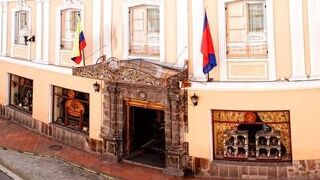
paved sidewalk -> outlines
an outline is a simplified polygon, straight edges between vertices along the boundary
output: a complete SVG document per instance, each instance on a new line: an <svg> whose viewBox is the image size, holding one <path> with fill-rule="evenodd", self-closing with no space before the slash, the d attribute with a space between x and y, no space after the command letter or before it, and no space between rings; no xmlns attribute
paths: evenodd
<svg viewBox="0 0 320 180"><path fill-rule="evenodd" d="M58 159L53 158L44 156L36 156L32 154L20 153L16 151L0 149L0 163L5 165L5 166L10 168L13 172L19 175L22 179L31 180L66 180L70 179L85 180L111 180L114 178L109 178L84 169L78 167Z"/></svg>
<svg viewBox="0 0 320 180"><path fill-rule="evenodd" d="M123 163L113 163L103 160L100 156L86 152L80 150L57 142L44 136L40 135L25 128L8 120L0 118L0 147L3 147L25 152L30 152L34 153L58 158L76 164L94 171L115 177L118 177L122 179L155 180L168 180L183 179L185 178L172 176L162 174L160 170L144 167L134 165L122 162ZM62 149L58 151L48 149L52 145L58 145L62 146Z"/></svg>

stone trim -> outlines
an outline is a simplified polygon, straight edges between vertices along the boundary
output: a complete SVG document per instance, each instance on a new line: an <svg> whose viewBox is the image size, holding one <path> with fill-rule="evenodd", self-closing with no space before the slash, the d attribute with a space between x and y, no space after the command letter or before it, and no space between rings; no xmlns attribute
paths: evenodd
<svg viewBox="0 0 320 180"><path fill-rule="evenodd" d="M214 178L220 179L320 179L320 160L296 160L291 163L285 162L275 163L277 162L237 162L217 160L213 161L206 159L195 158L194 161L195 166L195 170L198 176Z"/></svg>
<svg viewBox="0 0 320 180"><path fill-rule="evenodd" d="M12 121L30 130L38 133L52 139L57 141L74 147L88 152L98 154L102 154L105 150L105 146L103 141L92 139L86 134L67 128L57 124L51 123L48 124L35 119L31 117L31 115L21 112L15 109L8 106L4 106L0 104L0 117L3 117Z"/></svg>

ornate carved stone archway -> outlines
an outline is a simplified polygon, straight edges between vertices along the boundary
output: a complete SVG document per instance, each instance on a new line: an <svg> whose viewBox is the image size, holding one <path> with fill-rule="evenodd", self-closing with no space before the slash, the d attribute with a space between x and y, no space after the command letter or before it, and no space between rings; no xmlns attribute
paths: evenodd
<svg viewBox="0 0 320 180"><path fill-rule="evenodd" d="M100 79L104 81L103 96L104 96L103 123L100 135L103 139L105 148L104 156L110 158L117 160L121 160L123 156L124 144L124 140L123 133L125 129L126 109L125 111L126 102L132 100L146 105L150 104L162 106L164 111L165 131L165 148L166 160L165 164L166 168L163 170L167 173L182 175L182 171L186 164L186 158L187 150L184 137L186 126L186 117L187 113L186 98L186 91L180 89L179 82L187 79L187 71L183 71L158 65L142 60L132 60L130 61L111 61L89 66L76 68L73 71L74 75L91 78Z"/></svg>

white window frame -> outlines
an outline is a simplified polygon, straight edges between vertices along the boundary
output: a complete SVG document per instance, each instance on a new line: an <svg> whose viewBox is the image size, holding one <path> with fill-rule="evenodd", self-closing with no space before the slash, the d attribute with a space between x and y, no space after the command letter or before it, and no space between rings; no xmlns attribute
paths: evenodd
<svg viewBox="0 0 320 180"><path fill-rule="evenodd" d="M124 44L123 51L123 58L126 59L134 59L139 58L153 60L159 61L162 63L166 62L165 61L165 32L164 17L165 19L164 12L164 0L124 0L123 16L124 28L124 37L123 46ZM159 8L160 28L160 45L159 43L160 49L160 56L158 57L144 55L142 56L136 55L134 56L129 54L130 37L129 26L129 15L128 13L130 8L136 6L142 6L140 5L151 6L156 6Z"/></svg>
<svg viewBox="0 0 320 180"><path fill-rule="evenodd" d="M56 29L55 27L56 35L56 40L55 61L55 65L61 65L61 53L70 53L73 51L63 50L60 48L61 44L61 14L63 10L72 9L76 9L80 11L81 15L81 24L83 28L84 26L84 6L81 0L64 0L62 4L56 8Z"/></svg>
<svg viewBox="0 0 320 180"><path fill-rule="evenodd" d="M7 10L8 3L4 0L0 0L0 56L6 56L7 54Z"/></svg>
<svg viewBox="0 0 320 180"><path fill-rule="evenodd" d="M31 17L32 17L31 7L26 4L25 2L21 3L22 2L18 1L17 6L12 10L11 19L11 40L11 50L10 55L11 57L15 57L15 48L27 48L28 55L26 60L31 60L31 43L27 43L27 45L23 45L17 44L15 42L15 30L16 22L15 14L20 11L26 11L28 14L28 27L30 32L28 36L29 37L31 37L32 31Z"/></svg>
<svg viewBox="0 0 320 180"><path fill-rule="evenodd" d="M243 58L235 59L227 59L226 52L226 24L225 7L226 3L237 1L242 1L240 0L218 0L218 14L219 20L218 24L219 28L219 40L220 68L220 77L222 81L228 81L228 65L227 67L228 62L239 62L248 63L266 62L267 64L268 70L266 75L267 79L262 79L271 81L276 80L275 54L274 41L274 36L273 13L273 0L265 0L266 8L266 19L267 23L266 25L267 31L268 53L268 58L264 59ZM241 77L237 78L240 80L244 80L251 81L246 79L249 77ZM249 78L262 78L260 77L255 77L253 76ZM239 79L240 78L245 78L243 79Z"/></svg>

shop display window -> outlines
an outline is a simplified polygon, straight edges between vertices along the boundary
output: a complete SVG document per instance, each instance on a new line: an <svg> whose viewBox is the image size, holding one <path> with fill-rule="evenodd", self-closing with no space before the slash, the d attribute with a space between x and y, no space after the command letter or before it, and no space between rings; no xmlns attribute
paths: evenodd
<svg viewBox="0 0 320 180"><path fill-rule="evenodd" d="M32 114L33 102L33 80L23 77L11 74L10 75L10 99L9 103L11 107L12 106L27 113Z"/></svg>
<svg viewBox="0 0 320 180"><path fill-rule="evenodd" d="M290 162L292 157L291 148L290 121L289 111L241 111L219 110L212 110L213 124L214 154L215 159L248 161L283 161Z"/></svg>
<svg viewBox="0 0 320 180"><path fill-rule="evenodd" d="M53 86L53 122L60 125L76 130L86 133L90 132L89 131L89 94L87 93L81 92L74 90L59 87Z"/></svg>

